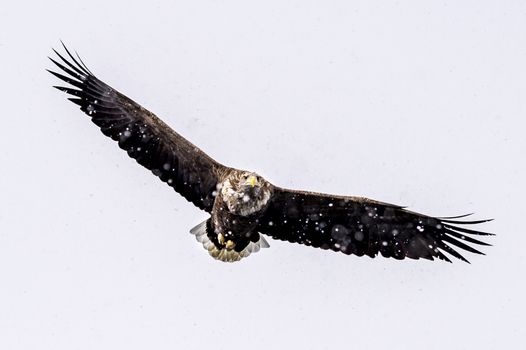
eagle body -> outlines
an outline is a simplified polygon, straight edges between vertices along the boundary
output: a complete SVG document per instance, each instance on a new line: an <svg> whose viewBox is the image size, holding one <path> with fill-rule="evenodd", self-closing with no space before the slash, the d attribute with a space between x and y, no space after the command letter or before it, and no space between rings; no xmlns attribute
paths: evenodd
<svg viewBox="0 0 526 350"><path fill-rule="evenodd" d="M258 233L259 219L266 209L271 195L272 186L261 177L253 173L231 169L217 186L217 191L214 192L215 198L210 218L193 229L191 231L215 259L223 261L237 261L255 251L269 246L265 239Z"/></svg>
<svg viewBox="0 0 526 350"><path fill-rule="evenodd" d="M209 218L190 230L211 256L218 260L230 262L236 261L269 246L264 236L350 255L375 257L380 255L401 260L407 258L432 260L436 258L450 262L448 255L467 262L457 249L479 254L484 254L471 245L490 245L476 238L492 234L465 227L490 220L465 220L466 215L454 217L435 217L410 211L403 207L362 197L334 195L281 188L272 184L255 173L228 167L216 161L171 128L155 115L99 79L87 68L78 55L76 57L64 46L68 58L53 50L60 60L49 58L62 72L48 71L71 86L54 86L72 97L68 99L76 104L104 134L116 142L130 156L198 208L210 214Z"/></svg>
<svg viewBox="0 0 526 350"><path fill-rule="evenodd" d="M252 243L251 248L263 239L257 230L259 219L265 211L271 195L271 185L261 177L254 173L232 169L224 179L218 184L214 204L211 212L211 216L203 227L206 235L218 251L227 250L230 254L222 255L217 259L225 258L239 260L247 251L247 247ZM269 244L263 244L265 248Z"/></svg>

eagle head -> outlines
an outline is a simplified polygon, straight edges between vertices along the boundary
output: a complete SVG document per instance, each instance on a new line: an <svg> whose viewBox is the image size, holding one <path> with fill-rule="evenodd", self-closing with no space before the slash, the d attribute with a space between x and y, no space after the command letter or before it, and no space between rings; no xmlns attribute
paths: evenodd
<svg viewBox="0 0 526 350"><path fill-rule="evenodd" d="M271 185L267 181L257 174L253 172L243 171L236 171L226 178L221 188L222 199L227 205L230 211L235 214L246 216L253 214L263 209L266 205L271 195Z"/></svg>

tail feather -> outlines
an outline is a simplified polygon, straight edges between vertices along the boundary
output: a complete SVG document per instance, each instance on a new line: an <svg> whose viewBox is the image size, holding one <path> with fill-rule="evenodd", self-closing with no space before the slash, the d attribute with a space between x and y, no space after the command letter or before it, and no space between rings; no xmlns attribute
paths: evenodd
<svg viewBox="0 0 526 350"><path fill-rule="evenodd" d="M262 248L266 248L270 247L269 243L265 239L260 233L260 239L256 242L250 242L241 252L237 252L234 250L230 250L217 248L215 244L209 239L207 232L207 225L208 219L197 225L189 231L195 236L197 241L200 242L213 258L225 262L235 262L247 257L252 253L256 253Z"/></svg>

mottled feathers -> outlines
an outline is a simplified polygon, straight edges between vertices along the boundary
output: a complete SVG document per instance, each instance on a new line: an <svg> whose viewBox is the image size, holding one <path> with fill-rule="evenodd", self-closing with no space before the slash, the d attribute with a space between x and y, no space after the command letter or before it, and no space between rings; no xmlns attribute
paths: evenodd
<svg viewBox="0 0 526 350"><path fill-rule="evenodd" d="M398 206L370 200L366 198L337 196L275 188L274 194L258 228L260 232L277 239L360 256L365 255L373 257L379 254L397 259L411 258L416 259L422 258L431 260L435 258L450 261L445 252L459 259L468 261L458 252L458 248L474 253L483 254L467 244L489 245L473 237L490 234L463 228L462 225L481 223L488 220L466 222L444 218L436 218L408 211Z"/></svg>

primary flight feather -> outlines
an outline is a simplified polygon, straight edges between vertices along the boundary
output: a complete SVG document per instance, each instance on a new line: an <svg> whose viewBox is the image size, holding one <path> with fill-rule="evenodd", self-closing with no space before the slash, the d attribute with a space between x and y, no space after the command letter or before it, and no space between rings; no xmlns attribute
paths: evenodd
<svg viewBox="0 0 526 350"><path fill-rule="evenodd" d="M360 256L366 255L373 257L380 255L397 259L411 258L438 259L450 261L447 254L467 262L458 249L483 254L471 245L490 245L473 237L492 234L465 228L465 225L479 224L490 220L468 221L458 220L465 216L446 218L437 218L409 211L399 206L359 197L333 195L285 189L273 185L254 172L230 168L217 162L172 129L152 113L100 80L87 68L78 55L74 56L64 45L65 54L54 51L58 59L49 58L62 72L48 71L71 86L54 86L70 95L69 99L80 107L102 131L107 136L118 142L119 147L123 149L140 164L150 170L194 205L210 214L210 218L190 230L214 258L223 261L237 261L260 249L269 246L263 235L277 239Z"/></svg>

